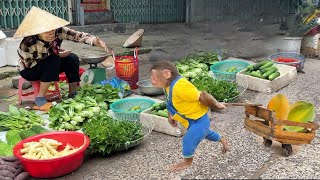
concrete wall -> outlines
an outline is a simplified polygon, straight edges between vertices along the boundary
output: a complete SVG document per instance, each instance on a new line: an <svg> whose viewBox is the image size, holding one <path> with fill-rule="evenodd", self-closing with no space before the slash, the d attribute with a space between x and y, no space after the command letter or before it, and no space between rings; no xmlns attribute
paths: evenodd
<svg viewBox="0 0 320 180"><path fill-rule="evenodd" d="M115 22L114 21L113 15L111 11L105 11L101 12L85 12L84 15L85 25L98 24L111 23Z"/></svg>

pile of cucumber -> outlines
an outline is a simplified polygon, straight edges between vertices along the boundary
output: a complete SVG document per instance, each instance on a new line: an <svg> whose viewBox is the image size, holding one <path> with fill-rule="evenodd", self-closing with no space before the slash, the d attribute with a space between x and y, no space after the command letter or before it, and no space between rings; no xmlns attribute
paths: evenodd
<svg viewBox="0 0 320 180"><path fill-rule="evenodd" d="M168 118L168 110L166 108L166 103L164 102L160 103L156 103L152 105L154 106L152 106L150 114L156 115L159 116Z"/></svg>
<svg viewBox="0 0 320 180"><path fill-rule="evenodd" d="M259 78L264 79L270 80L271 81L280 76L280 72L278 71L277 67L274 66L274 62L269 60L265 60L265 61L258 62L258 63L247 66L246 70L244 74Z"/></svg>

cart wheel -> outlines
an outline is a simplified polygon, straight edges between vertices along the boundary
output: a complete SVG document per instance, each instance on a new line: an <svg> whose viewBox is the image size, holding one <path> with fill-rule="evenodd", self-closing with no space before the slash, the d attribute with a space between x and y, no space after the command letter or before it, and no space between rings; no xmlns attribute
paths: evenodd
<svg viewBox="0 0 320 180"><path fill-rule="evenodd" d="M272 140L266 139L267 138L262 138L265 140L263 142L264 146L269 147L272 145Z"/></svg>
<svg viewBox="0 0 320 180"><path fill-rule="evenodd" d="M291 155L292 153L292 148L291 144L282 144L282 150L283 154L287 157Z"/></svg>

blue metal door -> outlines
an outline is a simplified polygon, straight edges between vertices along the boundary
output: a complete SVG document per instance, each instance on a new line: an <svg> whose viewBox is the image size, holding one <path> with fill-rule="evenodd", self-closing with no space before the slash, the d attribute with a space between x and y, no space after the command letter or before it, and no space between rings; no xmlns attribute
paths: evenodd
<svg viewBox="0 0 320 180"><path fill-rule="evenodd" d="M1 0L0 3L0 28L13 28L13 29L17 28L22 21L24 17L30 9L32 6L36 6L60 17L68 21L69 17L68 0Z"/></svg>
<svg viewBox="0 0 320 180"><path fill-rule="evenodd" d="M148 23L152 23L175 22L185 22L185 7L186 5L185 0L111 0L111 9L114 15L116 21L125 23L129 22Z"/></svg>

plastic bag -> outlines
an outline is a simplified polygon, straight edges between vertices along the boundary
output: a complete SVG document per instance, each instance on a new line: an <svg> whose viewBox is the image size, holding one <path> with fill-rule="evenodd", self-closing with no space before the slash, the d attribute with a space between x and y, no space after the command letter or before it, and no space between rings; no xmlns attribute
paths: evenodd
<svg viewBox="0 0 320 180"><path fill-rule="evenodd" d="M131 95L132 93L130 86L128 82L116 77L112 77L111 79L101 81L101 83L99 84L104 85L108 84L110 85L114 88L119 88L120 90L119 94L120 98L121 98Z"/></svg>

